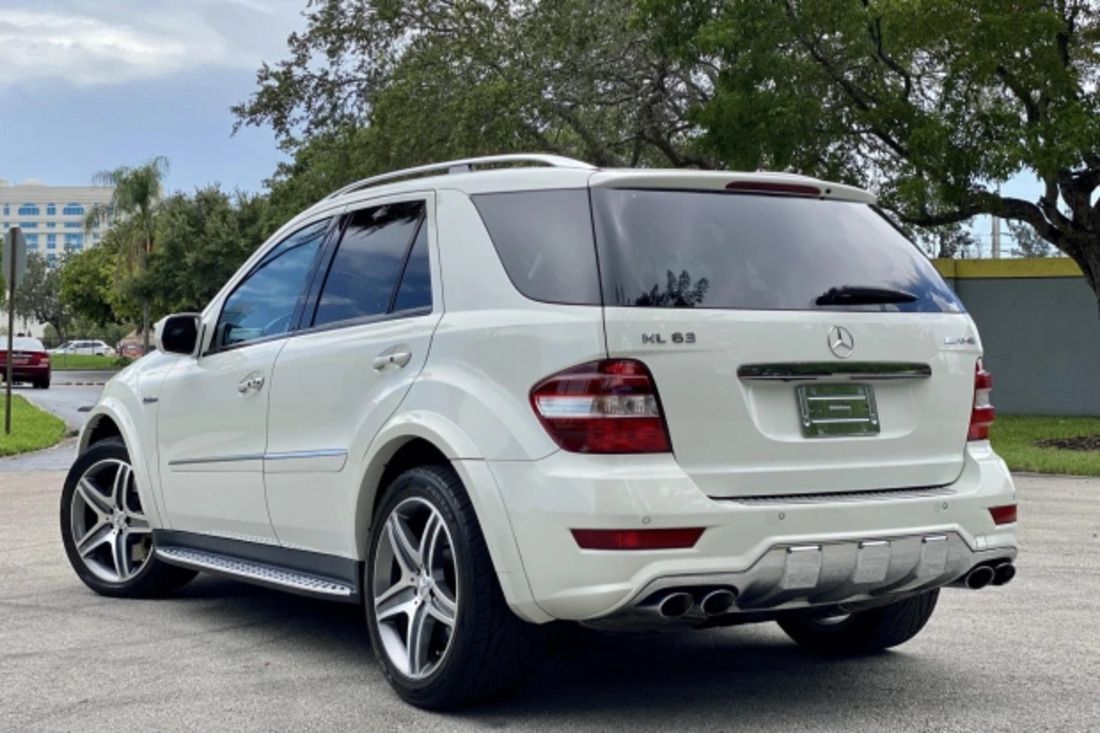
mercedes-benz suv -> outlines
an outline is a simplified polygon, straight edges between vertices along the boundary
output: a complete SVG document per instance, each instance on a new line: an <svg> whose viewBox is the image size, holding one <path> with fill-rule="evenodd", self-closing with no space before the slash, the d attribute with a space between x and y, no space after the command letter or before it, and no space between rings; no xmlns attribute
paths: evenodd
<svg viewBox="0 0 1100 733"><path fill-rule="evenodd" d="M607 628L704 627L774 619L797 643L829 653L863 653L902 644L923 628L943 586L978 588L1007 583L1014 575L1016 496L1009 472L988 443L991 383L973 321L927 259L856 188L788 174L603 169L555 156L515 155L449 162L366 179L334 193L289 222L251 257L202 313L172 315L157 325L157 350L112 378L86 424L61 500L61 531L79 578L100 594L128 597L166 593L204 571L299 593L363 605L375 654L397 693L417 706L444 708L496 693L520 680L539 626L558 619Z"/></svg>

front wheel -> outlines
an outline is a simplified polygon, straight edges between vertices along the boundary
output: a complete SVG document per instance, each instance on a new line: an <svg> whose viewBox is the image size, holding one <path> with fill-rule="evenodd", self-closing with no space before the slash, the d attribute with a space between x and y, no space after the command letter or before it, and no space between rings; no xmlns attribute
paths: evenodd
<svg viewBox="0 0 1100 733"><path fill-rule="evenodd" d="M400 475L387 489L372 529L365 571L365 604L371 642L388 682L405 701L427 709L449 708L498 694L520 682L531 652L532 627L513 614L506 604L477 519L464 487L449 465L416 467Z"/></svg>
<svg viewBox="0 0 1100 733"><path fill-rule="evenodd" d="M841 616L823 616L812 611L805 611L783 616L778 621L781 628L800 645L818 652L840 655L856 655L877 652L905 643L921 631L934 611L940 590L935 589L885 606Z"/></svg>
<svg viewBox="0 0 1100 733"><path fill-rule="evenodd" d="M64 546L70 563L82 581L100 595L120 597L152 597L164 594L184 584L195 576L195 572L165 564L155 557L153 534L138 492L128 451L122 442L112 439L95 444L77 458L66 479L61 498L60 527Z"/></svg>

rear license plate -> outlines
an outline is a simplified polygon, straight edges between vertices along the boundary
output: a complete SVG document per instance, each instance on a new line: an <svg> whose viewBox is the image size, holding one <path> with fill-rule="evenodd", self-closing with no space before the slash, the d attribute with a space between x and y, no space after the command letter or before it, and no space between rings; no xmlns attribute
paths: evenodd
<svg viewBox="0 0 1100 733"><path fill-rule="evenodd" d="M13 365L19 366L20 365L25 365L29 363L29 359L25 358L15 357L13 360Z"/></svg>
<svg viewBox="0 0 1100 733"><path fill-rule="evenodd" d="M858 436L879 434L880 429L873 389L869 384L842 383L802 384L795 389L800 415L803 436L808 438Z"/></svg>

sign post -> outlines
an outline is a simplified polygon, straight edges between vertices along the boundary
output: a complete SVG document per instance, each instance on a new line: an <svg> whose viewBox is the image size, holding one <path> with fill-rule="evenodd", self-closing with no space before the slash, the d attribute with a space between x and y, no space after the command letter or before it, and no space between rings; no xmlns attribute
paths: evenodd
<svg viewBox="0 0 1100 733"><path fill-rule="evenodd" d="M8 317L5 382L6 386L5 415L5 434L11 434L12 388L14 356L13 350L14 332L14 300L17 283L24 275L26 266L26 241L19 227L13 227L5 234L3 254L3 272L6 280L8 293L7 304Z"/></svg>

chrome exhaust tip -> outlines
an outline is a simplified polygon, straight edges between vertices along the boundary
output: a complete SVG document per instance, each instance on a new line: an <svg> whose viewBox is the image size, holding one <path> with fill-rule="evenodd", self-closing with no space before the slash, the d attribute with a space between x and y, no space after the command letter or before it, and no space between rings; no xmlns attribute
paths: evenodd
<svg viewBox="0 0 1100 733"><path fill-rule="evenodd" d="M994 572L994 577L992 582L994 586L1003 586L1013 580L1016 574L1016 570L1012 562L1004 562L997 565L993 568Z"/></svg>
<svg viewBox="0 0 1100 733"><path fill-rule="evenodd" d="M965 587L975 590L982 589L994 581L995 575L994 569L987 565L982 565L972 569L965 577Z"/></svg>
<svg viewBox="0 0 1100 733"><path fill-rule="evenodd" d="M670 593L660 600L657 605L658 614L667 619L675 619L683 617L691 610L694 605L694 598L687 592L680 591Z"/></svg>
<svg viewBox="0 0 1100 733"><path fill-rule="evenodd" d="M728 612L733 606L737 597L736 593L728 589L719 589L707 593L702 599L700 603L700 607L703 613L707 616L713 616L722 614Z"/></svg>

